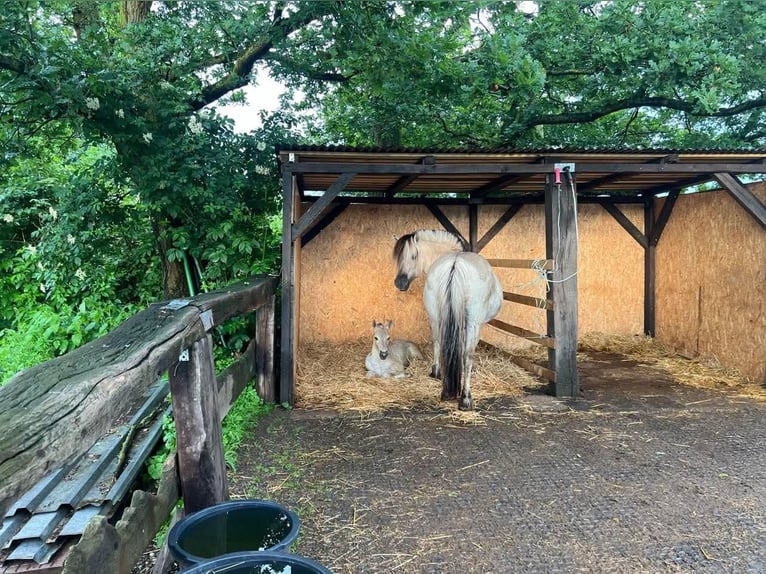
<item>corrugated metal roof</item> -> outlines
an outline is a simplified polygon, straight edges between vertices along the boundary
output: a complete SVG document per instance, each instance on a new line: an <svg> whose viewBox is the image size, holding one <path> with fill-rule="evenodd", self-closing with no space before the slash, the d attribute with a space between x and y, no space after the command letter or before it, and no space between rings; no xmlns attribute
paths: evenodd
<svg viewBox="0 0 766 574"><path fill-rule="evenodd" d="M597 147L590 147L554 146L542 148L530 147L511 147L489 148L468 147L454 148L389 147L330 145L295 145L279 144L276 148L277 153L294 151L337 152L387 154L409 154L430 155L447 154L466 155L470 154L483 155L539 155L548 156L562 153L586 155L620 155L629 154L652 155L738 155L753 154L761 156L766 154L766 150L749 146L744 146L736 148L650 148L633 146Z"/></svg>
<svg viewBox="0 0 766 574"><path fill-rule="evenodd" d="M161 380L148 390L145 401L126 424L118 426L95 443L90 450L77 459L64 464L50 473L19 498L6 514L0 526L0 547L5 553L3 564L21 561L30 561L40 564L47 563L66 542L80 536L91 519L98 514L111 515L124 499L160 437L162 432L162 414L170 409L163 404L168 392L167 380Z"/></svg>
<svg viewBox="0 0 766 574"><path fill-rule="evenodd" d="M578 195L585 198L616 197L638 198L684 188L712 180L715 172L766 174L766 150L748 149L640 149L622 148L600 149L551 148L456 149L358 148L343 146L285 146L278 149L280 162L299 176L298 184L303 198L309 200L321 195L333 185L342 171L355 173L338 196L366 202L380 202L380 196L392 202L422 199L470 200L475 203L533 202L542 198L547 174L553 171L555 164L566 165L575 174Z"/></svg>

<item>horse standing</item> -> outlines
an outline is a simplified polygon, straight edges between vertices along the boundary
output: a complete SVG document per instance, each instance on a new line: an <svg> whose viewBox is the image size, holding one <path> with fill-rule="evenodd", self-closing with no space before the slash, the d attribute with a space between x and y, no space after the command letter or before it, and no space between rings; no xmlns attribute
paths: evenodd
<svg viewBox="0 0 766 574"><path fill-rule="evenodd" d="M400 378L409 377L406 370L412 360L424 358L417 346L414 342L406 340L395 340L391 341L390 330L393 326L393 321L389 320L385 323L379 323L373 319L372 325L373 329L373 339L371 352L367 356L365 362L368 377L387 377Z"/></svg>
<svg viewBox="0 0 766 574"><path fill-rule="evenodd" d="M425 274L424 303L429 319L433 342L434 358L431 375L442 380L441 400L459 398L458 405L461 410L471 410L473 406L470 384L474 349L478 344L481 326L496 316L502 306L503 294L500 282L487 261L479 254L466 251L465 242L450 232L439 230L419 230L399 238L395 244L393 254L397 269L395 287L405 292L414 279Z"/></svg>

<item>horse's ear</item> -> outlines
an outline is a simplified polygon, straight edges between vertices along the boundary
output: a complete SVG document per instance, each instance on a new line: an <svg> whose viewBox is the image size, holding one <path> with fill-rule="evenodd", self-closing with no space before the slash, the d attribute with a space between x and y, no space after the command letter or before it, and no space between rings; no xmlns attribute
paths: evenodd
<svg viewBox="0 0 766 574"><path fill-rule="evenodd" d="M374 329L377 325L376 319L375 321L373 318L372 323L372 328Z"/></svg>
<svg viewBox="0 0 766 574"><path fill-rule="evenodd" d="M393 327L394 323L393 320L389 320L388 322L387 320L387 327L389 330Z"/></svg>

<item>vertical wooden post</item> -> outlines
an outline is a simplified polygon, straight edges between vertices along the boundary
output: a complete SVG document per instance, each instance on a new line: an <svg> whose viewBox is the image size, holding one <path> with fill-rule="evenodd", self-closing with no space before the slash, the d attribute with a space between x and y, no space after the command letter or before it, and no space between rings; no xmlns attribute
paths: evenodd
<svg viewBox="0 0 766 574"><path fill-rule="evenodd" d="M655 200L654 196L645 197L644 208L644 234L647 239L645 251L644 264L644 332L646 336L655 337L655 313L656 277L655 273L656 265L656 249L657 243L654 239L655 217Z"/></svg>
<svg viewBox="0 0 766 574"><path fill-rule="evenodd" d="M186 514L191 513L228 499L228 489L218 405L218 395L213 358L211 337L208 335L194 343L169 370L169 380L176 431L176 439L181 486Z"/></svg>
<svg viewBox="0 0 766 574"><path fill-rule="evenodd" d="M549 350L549 367L556 372L555 393L556 397L576 397L579 393L579 383L576 360L578 327L577 258L578 248L576 195L576 186L573 173L561 173L561 184L556 184L554 174L546 175L545 206L546 258L555 260L554 270L548 274L551 282L549 297L555 302L554 309L547 312L548 335L555 338L555 348Z"/></svg>
<svg viewBox="0 0 766 574"><path fill-rule="evenodd" d="M274 375L275 297L273 294L265 304L256 310L256 344L255 357L256 389L260 398L266 403L273 403L276 399Z"/></svg>
<svg viewBox="0 0 766 574"><path fill-rule="evenodd" d="M294 401L293 397L295 376L295 302L294 303L296 274L295 245L292 239L292 233L296 210L295 201L294 178L292 172L285 167L283 174L283 238L282 242L281 315L280 383L279 394L279 401L292 405Z"/></svg>
<svg viewBox="0 0 766 574"><path fill-rule="evenodd" d="M473 252L479 252L478 243L478 206L475 204L469 204L469 238L470 250Z"/></svg>

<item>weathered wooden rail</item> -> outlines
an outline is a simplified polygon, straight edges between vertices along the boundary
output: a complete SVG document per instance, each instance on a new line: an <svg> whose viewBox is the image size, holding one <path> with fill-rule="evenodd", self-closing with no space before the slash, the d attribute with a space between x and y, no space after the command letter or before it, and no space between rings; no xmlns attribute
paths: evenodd
<svg viewBox="0 0 766 574"><path fill-rule="evenodd" d="M274 402L274 321L276 277L253 279L193 298L154 304L127 320L112 332L72 352L19 373L0 389L0 517L20 494L62 463L87 451L95 441L129 416L151 385L164 375L168 375L177 434L178 472L186 510L193 511L225 499L227 495L225 467L221 440L220 421L247 383L255 377L259 395L267 402ZM256 334L244 354L216 378L210 331L231 318L255 312Z"/></svg>

